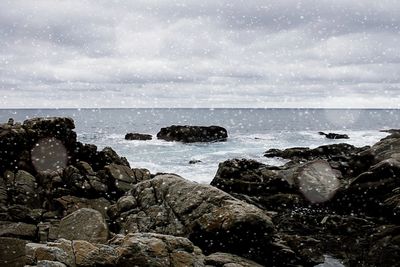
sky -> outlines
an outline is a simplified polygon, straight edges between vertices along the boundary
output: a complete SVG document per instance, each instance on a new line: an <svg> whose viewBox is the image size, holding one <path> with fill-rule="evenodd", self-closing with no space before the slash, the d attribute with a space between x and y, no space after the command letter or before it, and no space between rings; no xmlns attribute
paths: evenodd
<svg viewBox="0 0 400 267"><path fill-rule="evenodd" d="M154 0L91 0L40 0L36 1L0 0L0 108L16 108L169 107L299 108L303 107L336 108L400 108L400 1L340 0L279 1L223 0L178 1Z"/></svg>

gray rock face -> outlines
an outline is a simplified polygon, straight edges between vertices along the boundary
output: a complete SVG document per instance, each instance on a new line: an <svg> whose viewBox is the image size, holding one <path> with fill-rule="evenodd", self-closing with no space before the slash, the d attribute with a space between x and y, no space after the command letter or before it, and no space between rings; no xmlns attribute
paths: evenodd
<svg viewBox="0 0 400 267"><path fill-rule="evenodd" d="M100 212L95 210L86 208L83 208L78 210L63 218L60 222L58 237L63 238L70 240L85 240L90 242L99 243L104 243L107 241L109 234L107 225L104 218Z"/></svg>
<svg viewBox="0 0 400 267"><path fill-rule="evenodd" d="M321 160L317 160L308 163L302 166L298 169L298 173L295 176L295 181L300 191L305 197L308 200L312 203L321 203L325 202L329 200L334 196L336 192L340 187L340 183L339 178L341 174L336 171L334 171L331 167L326 161Z"/></svg>
<svg viewBox="0 0 400 267"><path fill-rule="evenodd" d="M157 134L157 139L162 139L168 141L178 141L186 143L199 142L207 142L224 141L228 138L228 134L226 129L222 127L218 126L185 126L174 125L161 129Z"/></svg>
<svg viewBox="0 0 400 267"><path fill-rule="evenodd" d="M148 134L132 133L128 133L125 135L125 139L128 140L143 140L141 141L148 140L152 140L152 135Z"/></svg>
<svg viewBox="0 0 400 267"><path fill-rule="evenodd" d="M208 253L214 251L230 251L236 254L245 255L249 254L261 257L265 252L264 247L268 244L272 237L274 229L271 220L263 211L252 205L246 204L211 186L194 183L174 175L159 175L152 179L135 185L129 193L136 198L136 205L133 209L117 214L117 218L120 222L122 233L137 232L152 232L187 237Z"/></svg>

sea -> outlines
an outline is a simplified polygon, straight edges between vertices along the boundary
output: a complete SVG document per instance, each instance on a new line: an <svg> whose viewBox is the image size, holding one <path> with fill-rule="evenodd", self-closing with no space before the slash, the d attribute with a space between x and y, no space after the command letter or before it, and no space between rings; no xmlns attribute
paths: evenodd
<svg viewBox="0 0 400 267"><path fill-rule="evenodd" d="M388 109L247 109L195 109L133 108L131 109L0 109L0 122L7 122L10 117L19 122L32 117L66 116L74 119L79 142L96 144L99 149L109 146L113 148L119 155L127 158L132 167L147 168L153 173L161 172L178 174L187 179L200 183L210 183L215 175L219 164L227 159L240 158L253 159L271 165L283 165L286 160L275 158L267 158L263 156L265 151L272 148L282 149L292 147L316 147L322 145L344 142L357 146L372 145L388 134L379 130L394 128L400 128L400 110ZM202 126L217 125L227 128L229 137L226 142L184 144L179 142L169 142L157 139L156 134L161 128L172 125L198 125ZM124 139L125 134L132 132L153 134L153 140L147 141L129 141ZM347 140L330 140L318 134L319 131L347 134L351 138ZM195 164L189 164L191 160L201 161Z"/></svg>

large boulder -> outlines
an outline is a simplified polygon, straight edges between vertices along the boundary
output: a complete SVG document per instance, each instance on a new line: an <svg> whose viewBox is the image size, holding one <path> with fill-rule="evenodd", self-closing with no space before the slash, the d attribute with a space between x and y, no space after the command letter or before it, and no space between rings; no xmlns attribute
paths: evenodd
<svg viewBox="0 0 400 267"><path fill-rule="evenodd" d="M225 128L218 126L189 126L171 125L173 126L162 128L157 134L157 138L162 139L168 141L178 141L186 143L199 142L206 142L225 141L228 137L227 131Z"/></svg>
<svg viewBox="0 0 400 267"><path fill-rule="evenodd" d="M120 211L114 217L119 222L122 233L143 232L152 232L187 237L207 253L218 251L225 251L264 260L268 251L267 247L273 236L274 228L270 219L263 211L256 207L238 200L220 190L208 185L194 183L175 175L158 175L152 179L136 184L129 193L137 201L130 201L130 210L124 212Z"/></svg>
<svg viewBox="0 0 400 267"><path fill-rule="evenodd" d="M70 214L62 219L60 223L59 228L58 237L70 240L85 240L91 242L100 243L104 243L108 240L109 234L108 227L104 218L99 211L87 208L82 208Z"/></svg>

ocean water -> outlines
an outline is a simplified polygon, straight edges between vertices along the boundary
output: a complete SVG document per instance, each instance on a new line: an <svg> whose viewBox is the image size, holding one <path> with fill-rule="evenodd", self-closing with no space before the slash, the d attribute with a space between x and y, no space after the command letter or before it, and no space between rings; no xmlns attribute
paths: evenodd
<svg viewBox="0 0 400 267"><path fill-rule="evenodd" d="M68 116L74 118L79 141L96 145L101 149L106 146L110 146L120 154L128 159L132 167L148 168L152 173L167 172L179 174L187 179L202 183L210 183L217 170L219 163L231 158L247 158L273 165L280 165L286 162L280 159L271 159L263 157L263 152L272 148L285 148L299 146L315 147L326 144L345 142L358 146L371 145L387 135L378 130L393 128L400 128L400 110L365 110L317 109L21 109L17 110L3 109L0 112L0 122L5 122L11 117L18 121L39 116ZM155 136L159 129L173 124L186 125L217 125L225 127L228 131L229 137L226 142L185 144L177 142L168 142L161 140L157 140ZM153 141L130 141L124 140L124 135L129 132L149 133L153 135ZM319 135L317 131L344 133L351 137L347 140L331 140ZM189 160L201 160L196 164L189 164Z"/></svg>

